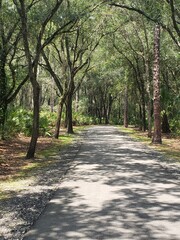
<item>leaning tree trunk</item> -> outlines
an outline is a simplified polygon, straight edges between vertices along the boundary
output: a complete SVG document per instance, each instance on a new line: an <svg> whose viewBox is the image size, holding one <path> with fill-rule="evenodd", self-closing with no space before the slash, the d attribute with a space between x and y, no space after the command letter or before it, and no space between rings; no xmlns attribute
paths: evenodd
<svg viewBox="0 0 180 240"><path fill-rule="evenodd" d="M158 24L156 24L154 34L154 57L153 76L153 87L154 97L153 101L154 119L154 133L152 141L152 143L159 144L163 143L162 142L161 133L161 115L160 96L160 25Z"/></svg>
<svg viewBox="0 0 180 240"><path fill-rule="evenodd" d="M63 105L65 103L60 102L58 107L58 111L56 123L55 129L54 138L58 139L59 138L60 128L62 115Z"/></svg>
<svg viewBox="0 0 180 240"><path fill-rule="evenodd" d="M61 122L63 108L65 101L66 95L62 96L62 97L59 104L58 109L57 119L55 129L54 138L58 139L60 130Z"/></svg>

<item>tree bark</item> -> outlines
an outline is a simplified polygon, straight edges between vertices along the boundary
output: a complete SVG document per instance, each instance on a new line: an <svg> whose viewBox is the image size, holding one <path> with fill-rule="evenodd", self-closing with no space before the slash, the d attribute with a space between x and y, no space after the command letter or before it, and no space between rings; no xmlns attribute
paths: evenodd
<svg viewBox="0 0 180 240"><path fill-rule="evenodd" d="M144 20L143 23L144 28L143 26L145 36L146 44L147 51L145 51L144 52L145 73L146 84L147 100L147 108L148 126L148 138L152 138L152 94L151 79L150 62L150 50L148 36L147 31ZM143 48L145 50L144 45Z"/></svg>
<svg viewBox="0 0 180 240"><path fill-rule="evenodd" d="M147 93L148 101L147 106L148 122L148 138L151 138L152 136L152 113L151 115L152 111L152 107L151 92L151 88L149 69L149 61L146 61L145 66L146 64L145 68L146 66L146 72L147 88Z"/></svg>
<svg viewBox="0 0 180 240"><path fill-rule="evenodd" d="M73 129L72 116L72 94L68 94L67 99L67 132L68 134L72 134L74 133Z"/></svg>
<svg viewBox="0 0 180 240"><path fill-rule="evenodd" d="M162 132L165 133L170 133L171 132L169 124L168 119L167 113L164 111L162 119Z"/></svg>
<svg viewBox="0 0 180 240"><path fill-rule="evenodd" d="M0 132L2 140L3 139L5 138L4 133L5 135L5 129L4 131L5 125L6 114L7 108L7 104L6 100L7 96L6 97L7 91L7 82L5 68L6 58L6 54L2 48L0 48L0 128L1 132Z"/></svg>
<svg viewBox="0 0 180 240"><path fill-rule="evenodd" d="M106 113L106 121L108 125L110 121L111 109L112 111L113 98L111 94L109 94L108 97L108 105Z"/></svg>
<svg viewBox="0 0 180 240"><path fill-rule="evenodd" d="M145 97L145 93L143 90L142 95L142 129L145 133L146 129L146 108Z"/></svg>
<svg viewBox="0 0 180 240"><path fill-rule="evenodd" d="M127 128L128 126L128 88L126 85L124 100L124 127Z"/></svg>
<svg viewBox="0 0 180 240"><path fill-rule="evenodd" d="M139 130L142 131L143 121L143 116L141 103L140 101L139 106Z"/></svg>
<svg viewBox="0 0 180 240"><path fill-rule="evenodd" d="M61 100L58 107L58 112L56 124L55 129L54 138L58 139L59 137L61 122L63 108L65 101L65 97L64 95L61 99Z"/></svg>
<svg viewBox="0 0 180 240"><path fill-rule="evenodd" d="M79 108L79 90L76 91L75 105L75 111L78 112Z"/></svg>
<svg viewBox="0 0 180 240"><path fill-rule="evenodd" d="M148 107L147 105L148 111L148 138L151 138L152 136L152 115L151 117L152 110L152 106L150 94L149 90L149 86L147 91L148 93Z"/></svg>
<svg viewBox="0 0 180 240"><path fill-rule="evenodd" d="M154 97L153 101L154 119L154 132L153 136L152 143L156 144L160 144L162 143L161 132L161 115L160 96L160 25L158 24L156 24L154 32L154 57L153 76L153 87Z"/></svg>
<svg viewBox="0 0 180 240"><path fill-rule="evenodd" d="M37 141L39 133L39 118L40 104L39 99L40 93L40 89L39 85L37 81L35 81L32 83L33 87L33 121L32 134L30 143L26 156L27 159L34 158L35 151L36 149Z"/></svg>

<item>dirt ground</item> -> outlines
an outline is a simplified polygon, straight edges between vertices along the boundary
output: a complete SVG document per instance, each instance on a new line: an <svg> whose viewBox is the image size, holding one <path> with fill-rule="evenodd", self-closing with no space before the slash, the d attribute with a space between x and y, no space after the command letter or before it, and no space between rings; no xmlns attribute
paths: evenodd
<svg viewBox="0 0 180 240"><path fill-rule="evenodd" d="M10 140L2 141L1 139L0 144L0 180L1 180L16 174L21 167L26 165L32 160L29 160L25 159L26 151L27 151L30 139L29 137L19 136L17 138ZM52 144L52 139L50 138L42 138L42 137L38 139L37 150L38 151L40 151L49 148Z"/></svg>

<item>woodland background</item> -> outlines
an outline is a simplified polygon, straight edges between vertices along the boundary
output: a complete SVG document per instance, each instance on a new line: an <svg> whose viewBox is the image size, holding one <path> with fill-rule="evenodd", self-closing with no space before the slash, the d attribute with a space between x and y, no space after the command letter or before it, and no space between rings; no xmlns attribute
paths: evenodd
<svg viewBox="0 0 180 240"><path fill-rule="evenodd" d="M143 131L147 131L149 137L152 137L153 131L160 135L157 142L161 143L161 132L176 136L180 135L180 68L179 53L180 45L179 41L180 33L180 4L178 0L162 0L112 1L52 0L15 0L11 1L1 0L0 5L0 133L2 141L22 135L30 137L30 142L26 157L34 158L38 136L58 138L62 126L67 128L67 133L73 133L73 126L77 125L100 124L117 124L127 126L132 125Z"/></svg>

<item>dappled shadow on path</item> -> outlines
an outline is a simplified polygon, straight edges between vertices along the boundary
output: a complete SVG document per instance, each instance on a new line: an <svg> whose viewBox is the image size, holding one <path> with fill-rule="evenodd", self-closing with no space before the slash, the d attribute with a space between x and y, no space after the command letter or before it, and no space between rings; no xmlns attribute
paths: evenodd
<svg viewBox="0 0 180 240"><path fill-rule="evenodd" d="M24 239L34 239L38 240L42 239L83 240L109 239L136 240L176 240L180 239L180 188L179 181L161 167L158 162L158 156L147 148L138 143L132 141L125 135L121 134L111 127L98 127L90 130L86 137L79 153L76 159L76 168L72 172L68 174L60 189L53 200L49 204L39 220L34 226Z"/></svg>

